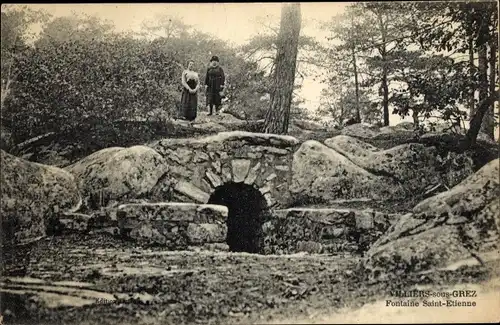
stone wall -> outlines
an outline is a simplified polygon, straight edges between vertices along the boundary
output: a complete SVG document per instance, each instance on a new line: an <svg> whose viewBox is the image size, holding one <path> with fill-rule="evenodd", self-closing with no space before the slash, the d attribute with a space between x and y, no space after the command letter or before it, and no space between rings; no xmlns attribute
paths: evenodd
<svg viewBox="0 0 500 325"><path fill-rule="evenodd" d="M266 254L286 254L303 252L325 254L345 255L362 254L387 231L389 227L400 219L401 215L380 213L369 209L361 210L327 208L323 209L305 208L293 208L291 209L274 210L262 226L262 244L259 253ZM196 247L207 249L228 250L227 240L228 234L227 220L229 211L225 206L209 204L179 203L138 203L136 204L125 204L117 207L115 220L121 236L125 239L134 241L142 245L160 246L170 250L182 250Z"/></svg>
<svg viewBox="0 0 500 325"><path fill-rule="evenodd" d="M226 206L183 203L141 203L139 204L125 204L118 207L116 213L118 226L121 236L142 244L160 246L174 250L182 250L194 246L201 246L213 244L225 244L227 233L227 222L228 210Z"/></svg>
<svg viewBox="0 0 500 325"><path fill-rule="evenodd" d="M362 254L401 216L396 214L386 214L369 210L359 210L324 208L326 209L302 208L295 208L273 211L273 217L263 225L264 249L263 254L285 254L303 252L329 254Z"/></svg>
<svg viewBox="0 0 500 325"><path fill-rule="evenodd" d="M297 139L289 136L284 136L234 131L236 132L223 132L216 135L198 139L166 139L150 145L165 158L170 170L170 179L158 183L154 193L157 200L202 203L207 203L215 188L231 182L238 183L244 183L255 187L262 193L266 200L269 208L285 207L289 196L288 189L291 178L291 165L294 152L299 143Z"/></svg>

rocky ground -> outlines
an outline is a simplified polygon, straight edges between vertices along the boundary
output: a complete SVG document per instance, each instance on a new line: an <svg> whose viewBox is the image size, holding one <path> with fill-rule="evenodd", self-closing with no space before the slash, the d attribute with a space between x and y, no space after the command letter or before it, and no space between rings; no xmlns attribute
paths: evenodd
<svg viewBox="0 0 500 325"><path fill-rule="evenodd" d="M131 244L100 235L76 235L61 237L49 237L32 246L29 255L19 250L18 268L5 275L2 285L2 313L6 324L121 324L200 324L299 323L335 322L339 320L356 321L356 317L366 317L368 312L378 311L382 318L400 314L395 307L384 307L382 299L390 297L390 290L410 290L420 286L437 291L453 284L458 291L500 276L499 260L490 261L481 266L467 266L454 270L435 270L431 272L409 274L386 281L376 281L363 271L358 257L299 254L276 256L267 256L242 253L190 252L167 252L160 249L135 247ZM414 309L410 313L422 312L431 313L431 309ZM484 308L486 294L481 291ZM472 312L468 317L480 317ZM37 297L32 296L33 291L38 293ZM23 290L27 296L18 294Z"/></svg>

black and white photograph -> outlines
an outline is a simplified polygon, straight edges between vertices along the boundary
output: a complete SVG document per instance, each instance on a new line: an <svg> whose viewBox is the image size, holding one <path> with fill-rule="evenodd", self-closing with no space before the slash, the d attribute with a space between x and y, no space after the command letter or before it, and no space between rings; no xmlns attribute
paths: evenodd
<svg viewBox="0 0 500 325"><path fill-rule="evenodd" d="M455 1L115 3L5 3L1 4L0 231L0 325L188 325L420 323L500 323L500 206L499 56L498 0Z"/></svg>

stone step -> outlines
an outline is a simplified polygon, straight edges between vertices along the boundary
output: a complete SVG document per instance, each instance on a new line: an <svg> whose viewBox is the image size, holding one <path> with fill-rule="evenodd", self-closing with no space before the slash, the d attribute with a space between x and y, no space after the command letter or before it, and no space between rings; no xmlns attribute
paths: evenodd
<svg viewBox="0 0 500 325"><path fill-rule="evenodd" d="M209 204L181 203L175 202L163 203L148 203L124 204L117 207L116 216L120 234L126 238L143 243L164 246L169 249L185 249L190 246L195 246L216 243L225 243L227 234L227 224L228 210L225 206Z"/></svg>

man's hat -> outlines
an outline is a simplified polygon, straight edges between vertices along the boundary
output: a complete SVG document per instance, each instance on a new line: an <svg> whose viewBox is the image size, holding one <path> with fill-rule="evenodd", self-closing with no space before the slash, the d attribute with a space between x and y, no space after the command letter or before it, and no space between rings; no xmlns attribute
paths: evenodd
<svg viewBox="0 0 500 325"><path fill-rule="evenodd" d="M210 62L215 61L219 62L219 60L218 56L212 56L212 59L211 57Z"/></svg>

